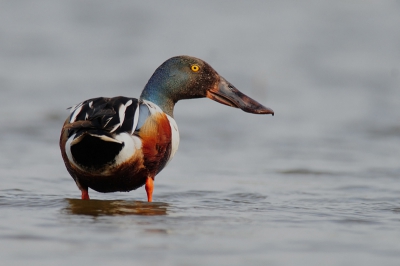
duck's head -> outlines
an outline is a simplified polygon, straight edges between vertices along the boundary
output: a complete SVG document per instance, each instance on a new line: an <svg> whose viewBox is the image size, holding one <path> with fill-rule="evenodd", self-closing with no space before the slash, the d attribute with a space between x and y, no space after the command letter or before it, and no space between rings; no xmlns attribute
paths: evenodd
<svg viewBox="0 0 400 266"><path fill-rule="evenodd" d="M232 107L239 108L246 112L257 114L274 114L273 110L264 106L242 93L215 71L209 64L202 60L194 57L186 56L177 56L169 59L156 69L156 70L146 85L140 97L143 100L147 100L156 104L166 113L172 117L175 103L180 100L187 99L207 97L218 102Z"/></svg>

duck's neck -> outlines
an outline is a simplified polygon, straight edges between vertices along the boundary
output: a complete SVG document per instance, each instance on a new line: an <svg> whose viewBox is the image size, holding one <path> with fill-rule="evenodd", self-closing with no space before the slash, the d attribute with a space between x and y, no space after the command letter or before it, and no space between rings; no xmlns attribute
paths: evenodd
<svg viewBox="0 0 400 266"><path fill-rule="evenodd" d="M140 97L141 100L146 100L151 102L155 104L160 107L162 111L172 117L173 117L173 112L175 103L171 96L169 95L169 91L165 83L159 82L157 82L157 80L150 79L143 90Z"/></svg>

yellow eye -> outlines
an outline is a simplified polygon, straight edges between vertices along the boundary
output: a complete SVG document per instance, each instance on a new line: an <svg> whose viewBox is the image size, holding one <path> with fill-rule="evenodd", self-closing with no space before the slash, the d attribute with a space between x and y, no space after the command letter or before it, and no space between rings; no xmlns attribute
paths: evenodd
<svg viewBox="0 0 400 266"><path fill-rule="evenodd" d="M195 64L191 66L191 70L194 72L196 72L200 70L200 67L196 64Z"/></svg>

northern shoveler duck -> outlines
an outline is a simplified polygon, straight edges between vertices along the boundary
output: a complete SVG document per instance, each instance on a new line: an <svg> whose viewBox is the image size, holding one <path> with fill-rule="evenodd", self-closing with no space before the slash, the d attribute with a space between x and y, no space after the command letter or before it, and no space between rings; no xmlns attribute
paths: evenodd
<svg viewBox="0 0 400 266"><path fill-rule="evenodd" d="M148 201L152 202L153 184L154 178L168 163L173 157L178 148L179 142L179 131L173 116L174 105L180 100L206 97L223 104L241 109L246 112L258 114L274 114L273 110L264 106L242 93L220 75L206 62L197 58L186 56L177 56L169 59L156 69L143 90L139 99L119 96L112 98L93 98L82 102L72 107L61 131L60 142L61 153L67 169L81 191L83 199L89 199L88 188L101 192L131 191L145 185Z"/></svg>

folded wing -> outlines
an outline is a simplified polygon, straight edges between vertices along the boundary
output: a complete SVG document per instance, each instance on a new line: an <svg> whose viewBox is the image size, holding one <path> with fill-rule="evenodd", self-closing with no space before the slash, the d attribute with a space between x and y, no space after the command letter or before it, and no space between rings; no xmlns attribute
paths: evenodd
<svg viewBox="0 0 400 266"><path fill-rule="evenodd" d="M146 105L140 104L138 100L134 98L122 97L106 98L102 97L87 100L71 108L69 120L64 126L64 130L68 130L68 138L66 150L70 150L71 159L83 168L100 169L108 165L113 164L124 147L133 152L136 147L125 147L126 145L141 146L140 140L137 137L136 144L131 138L139 131L141 126L149 115L149 111Z"/></svg>

